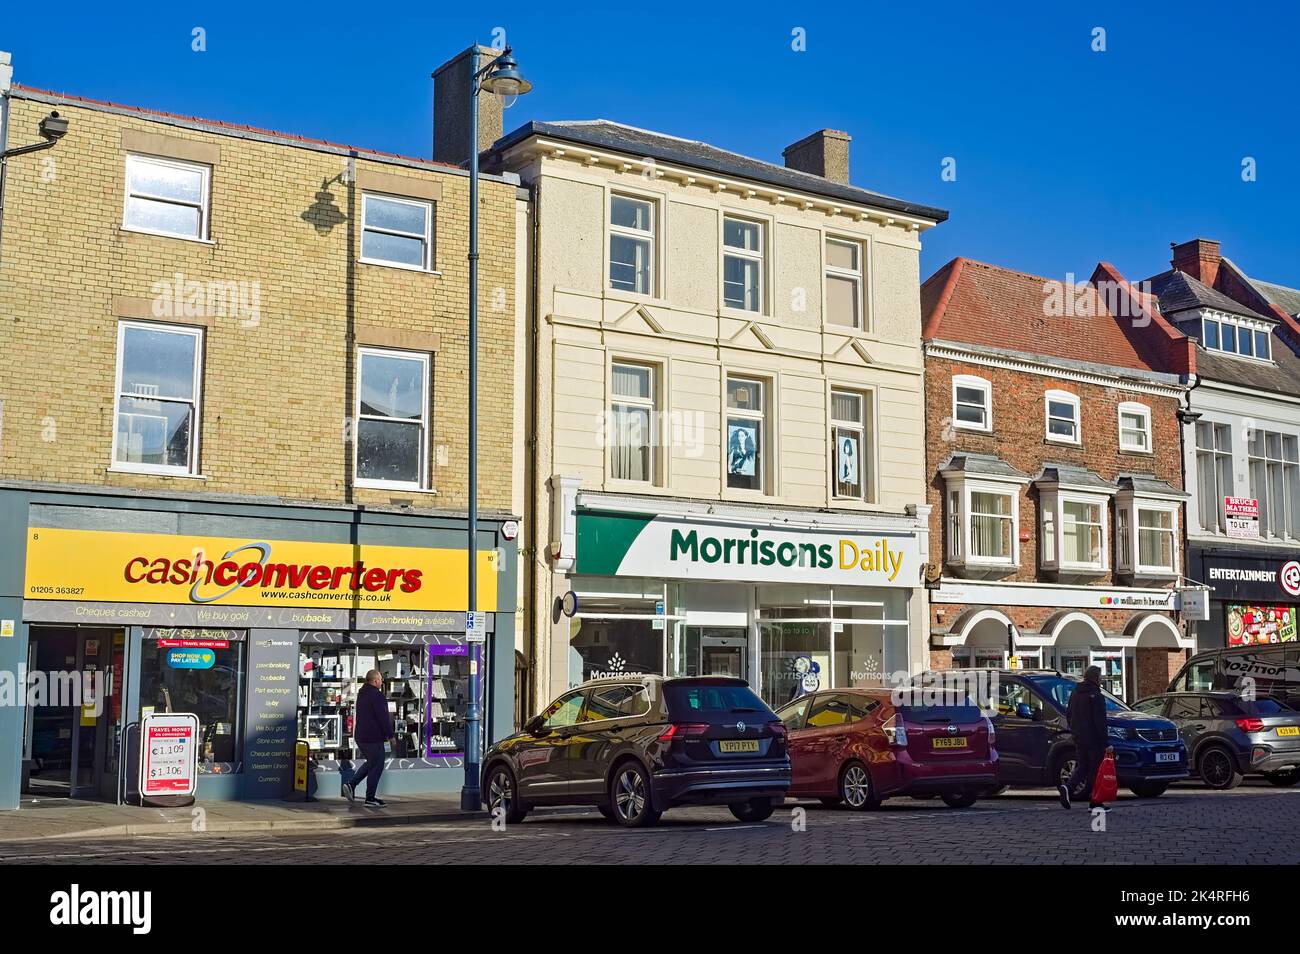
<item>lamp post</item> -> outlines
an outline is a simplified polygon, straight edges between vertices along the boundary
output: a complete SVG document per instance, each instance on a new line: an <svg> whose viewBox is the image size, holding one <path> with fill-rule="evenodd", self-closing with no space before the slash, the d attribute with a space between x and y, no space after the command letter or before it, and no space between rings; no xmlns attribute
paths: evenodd
<svg viewBox="0 0 1300 954"><path fill-rule="evenodd" d="M476 42L470 50L470 204L469 223L468 408L468 612L477 615L477 361L478 253L477 237L479 150L478 95L485 90L494 94L504 109L512 105L517 96L529 92L532 86L520 73L509 46L481 69L479 48ZM466 753L464 782L461 794L461 810L476 811L480 808L480 754L482 746L482 708L479 701L482 689L482 655L479 642L471 642L469 646L469 700L466 716Z"/></svg>

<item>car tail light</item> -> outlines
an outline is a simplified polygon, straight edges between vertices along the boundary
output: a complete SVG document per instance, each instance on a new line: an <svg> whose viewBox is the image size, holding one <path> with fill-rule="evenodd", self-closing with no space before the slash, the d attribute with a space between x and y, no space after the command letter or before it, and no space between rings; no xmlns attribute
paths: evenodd
<svg viewBox="0 0 1300 954"><path fill-rule="evenodd" d="M906 747L908 743L907 732L904 724L896 712L882 725L882 729L890 745L897 747Z"/></svg>
<svg viewBox="0 0 1300 954"><path fill-rule="evenodd" d="M990 718L984 716L983 720L987 729L987 735L988 745L991 747L995 746L996 732L994 724Z"/></svg>
<svg viewBox="0 0 1300 954"><path fill-rule="evenodd" d="M1237 726L1241 731L1250 733L1263 731L1264 726L1263 720L1259 718L1240 718L1235 720Z"/></svg>
<svg viewBox="0 0 1300 954"><path fill-rule="evenodd" d="M670 741L678 739L702 736L709 728L708 724L670 724L659 737L659 741Z"/></svg>
<svg viewBox="0 0 1300 954"><path fill-rule="evenodd" d="M782 722L778 720L769 723L769 728L774 736L784 738L787 734L786 728Z"/></svg>

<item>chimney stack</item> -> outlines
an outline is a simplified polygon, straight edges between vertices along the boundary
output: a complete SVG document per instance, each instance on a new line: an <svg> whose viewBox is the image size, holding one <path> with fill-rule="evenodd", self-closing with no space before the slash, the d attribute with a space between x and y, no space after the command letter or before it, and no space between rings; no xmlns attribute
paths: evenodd
<svg viewBox="0 0 1300 954"><path fill-rule="evenodd" d="M433 160L458 165L467 165L470 158L470 93L472 80L471 61L472 46L434 70L434 115ZM476 97L479 114L478 152L482 153L493 145L503 135L503 109L495 96L485 92ZM502 51L479 45L479 68L485 66Z"/></svg>
<svg viewBox="0 0 1300 954"><path fill-rule="evenodd" d="M845 184L849 183L849 145L851 138L846 132L823 128L787 147L782 153L786 167Z"/></svg>
<svg viewBox="0 0 1300 954"><path fill-rule="evenodd" d="M1179 244L1171 243L1173 255L1171 263L1174 269L1189 275L1208 286L1214 287L1219 270L1221 260L1220 241L1198 238Z"/></svg>

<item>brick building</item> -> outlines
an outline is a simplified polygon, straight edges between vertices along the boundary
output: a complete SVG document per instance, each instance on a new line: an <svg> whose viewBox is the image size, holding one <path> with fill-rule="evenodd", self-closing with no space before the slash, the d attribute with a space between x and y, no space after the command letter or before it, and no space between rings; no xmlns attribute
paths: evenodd
<svg viewBox="0 0 1300 954"><path fill-rule="evenodd" d="M54 109L70 124L54 147L5 159L0 240L0 349L6 357L0 441L0 538L9 557L0 568L0 667L111 673L112 703L78 721L56 706L0 710L0 808L17 808L20 790L117 798L133 783L123 748L133 725L150 712L193 711L199 716L199 797L277 797L289 786L293 739L310 739L323 793L355 762L350 702L368 667L383 671L407 764L384 783L388 791L460 788L470 649L465 643L466 557L467 174L456 165L14 86L1 99L7 148L37 140L39 122ZM489 656L508 661L487 680L488 737L512 727L515 545L500 531L513 512L513 450L521 397L515 389L518 188L513 176L484 176L480 191L480 608L489 611Z"/></svg>
<svg viewBox="0 0 1300 954"><path fill-rule="evenodd" d="M928 501L930 505L931 663L934 667L991 666L1049 667L1080 675L1088 664L1099 664L1108 688L1127 699L1164 689L1191 644L1176 616L1184 518L1179 413L1187 393L1184 375L1172 369L1191 345L1165 327L1151 331L1115 314L1107 265L1087 284L1060 283L959 257L933 275L922 287L926 383Z"/></svg>

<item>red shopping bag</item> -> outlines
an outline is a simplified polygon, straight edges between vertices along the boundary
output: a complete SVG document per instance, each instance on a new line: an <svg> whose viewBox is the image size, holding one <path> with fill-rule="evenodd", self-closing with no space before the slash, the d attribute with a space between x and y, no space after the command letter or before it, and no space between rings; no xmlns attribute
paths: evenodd
<svg viewBox="0 0 1300 954"><path fill-rule="evenodd" d="M1113 748L1108 747L1097 771L1090 800L1094 804L1104 804L1117 800L1117 779Z"/></svg>

